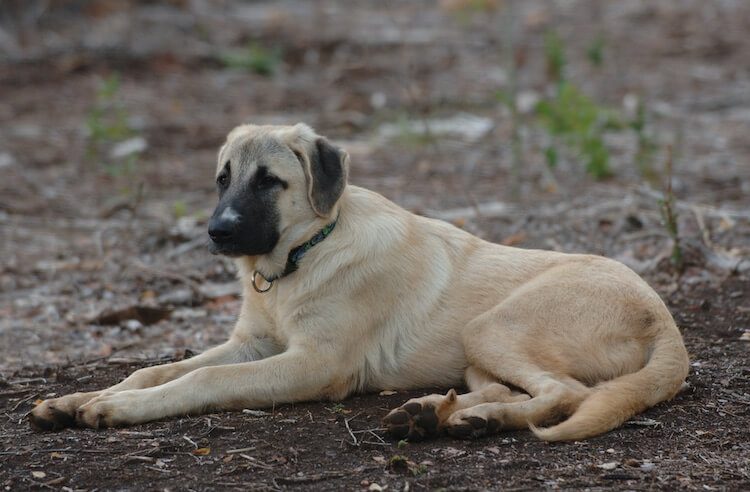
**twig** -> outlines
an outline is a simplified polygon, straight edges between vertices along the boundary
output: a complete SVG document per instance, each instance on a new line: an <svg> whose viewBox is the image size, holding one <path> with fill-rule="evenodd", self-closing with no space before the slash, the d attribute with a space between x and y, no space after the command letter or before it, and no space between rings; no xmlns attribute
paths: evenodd
<svg viewBox="0 0 750 492"><path fill-rule="evenodd" d="M124 462L134 461L153 462L156 460L154 458L149 456L135 455L127 456L127 457Z"/></svg>
<svg viewBox="0 0 750 492"><path fill-rule="evenodd" d="M5 455L22 456L28 454L30 454L60 452L89 453L87 454L111 454L111 450L83 449L78 449L76 450L69 447L65 448L39 449L35 450L13 451L4 451L0 452L0 455Z"/></svg>
<svg viewBox="0 0 750 492"><path fill-rule="evenodd" d="M46 384L47 382L46 378L40 377L36 377L38 378L32 378L20 379L8 382L9 385L14 385L27 384L40 382Z"/></svg>
<svg viewBox="0 0 750 492"><path fill-rule="evenodd" d="M311 483L336 478L340 478L346 475L346 473L332 471L334 472L325 472L314 475L285 477L277 478L273 480L276 485L280 484L285 485L300 484Z"/></svg>
<svg viewBox="0 0 750 492"><path fill-rule="evenodd" d="M33 388L27 388L25 389L15 390L3 392L0 392L0 397L8 397L30 392L36 390Z"/></svg>
<svg viewBox="0 0 750 492"><path fill-rule="evenodd" d="M180 245L174 248L165 254L167 259L172 259L207 244L207 239L204 237L198 237Z"/></svg>
<svg viewBox="0 0 750 492"><path fill-rule="evenodd" d="M39 396L39 393L35 393L17 402L10 410L11 412L16 411L17 408L22 404L29 401L30 400Z"/></svg>
<svg viewBox="0 0 750 492"><path fill-rule="evenodd" d="M239 453L239 456L249 461L251 466L258 468L269 470L273 469L273 467L263 463L248 455L243 453Z"/></svg>
<svg viewBox="0 0 750 492"><path fill-rule="evenodd" d="M344 418L345 426L348 432L352 439L352 444L357 447L361 446L360 445L360 444L351 428L349 424L349 421L357 417L359 414L356 415L348 419Z"/></svg>
<svg viewBox="0 0 750 492"><path fill-rule="evenodd" d="M698 226L701 232L701 234L704 244L709 248L713 249L713 244L710 238L710 235L705 224L705 220L702 214L697 206L692 206L691 209L695 217Z"/></svg>
<svg viewBox="0 0 750 492"><path fill-rule="evenodd" d="M241 448L228 450L224 453L227 454L234 454L243 453L256 450L258 448L254 447L244 447L246 448Z"/></svg>
<svg viewBox="0 0 750 492"><path fill-rule="evenodd" d="M191 279L181 274L171 271L158 268L153 266L147 265L137 260L133 260L132 265L141 270L152 274L184 283L191 289L198 300L203 299L203 295L199 284Z"/></svg>

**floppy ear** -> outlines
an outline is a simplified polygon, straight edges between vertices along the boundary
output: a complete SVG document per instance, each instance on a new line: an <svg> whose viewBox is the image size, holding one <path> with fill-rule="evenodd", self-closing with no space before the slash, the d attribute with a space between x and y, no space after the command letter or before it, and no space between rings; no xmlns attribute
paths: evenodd
<svg viewBox="0 0 750 492"><path fill-rule="evenodd" d="M312 145L307 159L301 159L307 180L309 201L316 214L322 217L327 216L341 196L346 185L348 174L348 153L332 145L324 137L317 137Z"/></svg>

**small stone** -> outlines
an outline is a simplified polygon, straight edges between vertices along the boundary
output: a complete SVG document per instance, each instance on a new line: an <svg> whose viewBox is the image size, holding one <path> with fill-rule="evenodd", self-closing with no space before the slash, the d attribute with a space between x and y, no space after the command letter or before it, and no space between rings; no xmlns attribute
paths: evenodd
<svg viewBox="0 0 750 492"><path fill-rule="evenodd" d="M133 154L137 154L143 152L147 147L147 141L142 137L133 137L115 145L110 152L110 157L113 159L123 158Z"/></svg>
<svg viewBox="0 0 750 492"><path fill-rule="evenodd" d="M127 330L132 331L136 331L143 327L143 324L139 321L135 319L129 319L124 322L124 326Z"/></svg>
<svg viewBox="0 0 750 492"><path fill-rule="evenodd" d="M5 152L0 152L0 169L13 166L16 162L15 158L9 153Z"/></svg>

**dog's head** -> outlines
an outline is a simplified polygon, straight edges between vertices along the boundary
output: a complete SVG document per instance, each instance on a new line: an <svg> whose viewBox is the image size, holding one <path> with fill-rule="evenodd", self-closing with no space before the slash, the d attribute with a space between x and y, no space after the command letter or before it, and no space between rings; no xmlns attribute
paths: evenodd
<svg viewBox="0 0 750 492"><path fill-rule="evenodd" d="M212 253L236 257L265 255L271 253L284 238L286 234L304 230L322 219L330 220L337 203L345 188L348 172L348 154L335 147L303 123L292 126L268 126L242 125L231 131L219 152L216 179L219 201L209 222L210 249Z"/></svg>

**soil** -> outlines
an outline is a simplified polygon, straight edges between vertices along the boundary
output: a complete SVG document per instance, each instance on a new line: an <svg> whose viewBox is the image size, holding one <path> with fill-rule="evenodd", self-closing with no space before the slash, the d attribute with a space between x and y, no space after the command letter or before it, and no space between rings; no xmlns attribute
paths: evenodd
<svg viewBox="0 0 750 492"><path fill-rule="evenodd" d="M384 9L381 2L75 1L9 2L0 7L0 278L0 484L5 490L220 489L578 489L750 489L750 121L750 6L740 2L661 1L657 2L429 1L397 2ZM276 123L305 121L349 151L352 158L351 182L380 192L411 211L449 220L482 238L511 245L607 255L629 264L662 294L684 334L692 365L688 389L604 436L577 443L546 444L526 432L505 433L469 442L442 437L424 442L395 442L383 433L379 419L408 398L449 388L357 396L338 403L311 403L177 419L112 430L70 429L53 433L32 432L24 418L37 399L112 385L137 368L191 356L225 339L240 308L233 264L205 251L205 224L214 200L214 156L228 130L241 121ZM652 170L635 166L638 139L627 127L607 133L613 177L598 182L586 174L575 154L563 154L555 169L544 164L550 138L523 107L522 101L545 96L552 84L544 56L546 31L557 31L567 54L566 76L593 100L626 114L639 99L649 114L646 131L656 144ZM685 265L678 272L670 260L672 242L660 211L668 145L673 147L675 208ZM516 59L522 166L513 166L513 118L497 92L508 91ZM129 136L93 138L91 122L104 97L107 115L123 115ZM133 138L141 149L128 164L109 155L118 142ZM102 83L117 72L121 83L110 100L101 94ZM595 65L587 54L597 39L604 39L603 62ZM228 51L256 67L250 70L225 61Z"/></svg>

